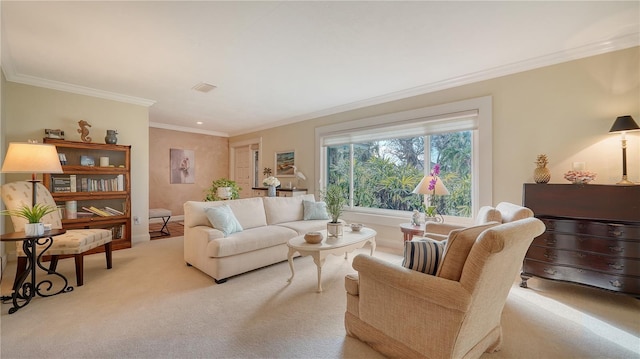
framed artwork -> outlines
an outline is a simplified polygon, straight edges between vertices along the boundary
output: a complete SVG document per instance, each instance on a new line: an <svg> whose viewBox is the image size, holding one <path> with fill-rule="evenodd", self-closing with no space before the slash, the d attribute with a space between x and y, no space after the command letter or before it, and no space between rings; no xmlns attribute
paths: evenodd
<svg viewBox="0 0 640 359"><path fill-rule="evenodd" d="M281 152L276 152L275 157L275 177L294 177L295 155L295 151L283 151Z"/></svg>
<svg viewBox="0 0 640 359"><path fill-rule="evenodd" d="M174 149L170 149L170 184L191 184L195 183L195 154L193 150Z"/></svg>
<svg viewBox="0 0 640 359"><path fill-rule="evenodd" d="M95 166L94 158L90 156L88 156L82 155L80 158L80 162L81 166ZM66 159L66 156L65 157Z"/></svg>

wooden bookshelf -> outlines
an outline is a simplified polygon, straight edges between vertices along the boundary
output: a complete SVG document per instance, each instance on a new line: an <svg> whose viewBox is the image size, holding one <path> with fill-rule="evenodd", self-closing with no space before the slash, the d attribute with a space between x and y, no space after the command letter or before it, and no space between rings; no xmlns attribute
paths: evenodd
<svg viewBox="0 0 640 359"><path fill-rule="evenodd" d="M113 250L131 248L131 194L130 171L131 167L130 156L131 145L122 145L78 142L45 138L42 142L55 145L61 158L63 174L44 174L42 183L48 188L61 211L63 228L68 229L97 228L111 229L113 233ZM94 214L82 208L94 207L102 210L108 207L123 213L104 216ZM68 201L75 201L77 210L76 218L66 212ZM100 167L100 157L107 157L109 161L109 166ZM89 253L102 252L104 249L102 245ZM86 165L92 161L94 165Z"/></svg>

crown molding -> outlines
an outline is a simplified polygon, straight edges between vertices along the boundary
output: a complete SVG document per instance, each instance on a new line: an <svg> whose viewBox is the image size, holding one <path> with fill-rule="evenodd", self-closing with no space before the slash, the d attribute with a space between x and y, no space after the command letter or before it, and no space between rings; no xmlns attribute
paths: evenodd
<svg viewBox="0 0 640 359"><path fill-rule="evenodd" d="M155 122L149 122L149 127L158 128L176 131L193 133L223 137L230 137L228 133L213 131L199 129L190 127L173 125Z"/></svg>
<svg viewBox="0 0 640 359"><path fill-rule="evenodd" d="M443 90L526 71L593 56L625 49L633 47L640 46L640 31L600 42L573 48L542 56L494 68L436 82L371 98L289 118L272 124L271 128L348 111L398 100ZM254 129L246 132L254 132Z"/></svg>
<svg viewBox="0 0 640 359"><path fill-rule="evenodd" d="M7 81L29 85L56 90L99 98L148 107L152 106L157 101L137 97L120 94L62 82L27 75L19 74L15 71L10 61L3 61L2 69Z"/></svg>

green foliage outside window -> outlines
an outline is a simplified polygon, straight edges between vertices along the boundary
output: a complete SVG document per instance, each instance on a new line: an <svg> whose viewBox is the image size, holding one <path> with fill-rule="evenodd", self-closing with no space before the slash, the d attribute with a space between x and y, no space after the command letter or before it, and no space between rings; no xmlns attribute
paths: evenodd
<svg viewBox="0 0 640 359"><path fill-rule="evenodd" d="M354 207L376 208L409 211L416 209L423 210L423 196L411 193L423 177L426 167L430 169L437 162L441 165L440 177L445 185L449 189L450 195L437 198L435 203L438 213L455 216L471 217L471 154L471 131L465 131L422 137L406 138L330 147L328 149L329 184L339 185L345 193L349 193L351 175L351 148L353 148L353 181L354 185L353 200ZM430 160L424 161L425 138L429 141Z"/></svg>

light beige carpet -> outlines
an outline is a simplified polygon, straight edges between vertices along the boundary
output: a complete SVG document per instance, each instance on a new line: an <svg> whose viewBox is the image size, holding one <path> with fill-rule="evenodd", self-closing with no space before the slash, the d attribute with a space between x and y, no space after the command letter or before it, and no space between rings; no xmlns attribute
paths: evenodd
<svg viewBox="0 0 640 359"><path fill-rule="evenodd" d="M2 304L0 354L2 358L354 358L382 358L379 354L357 340L345 336L343 318L345 306L343 276L354 271L343 257L329 257L323 269L323 293L315 293L316 269L310 257L295 259L296 276L291 284L286 283L291 271L285 262L232 278L226 284L216 285L211 278L184 263L182 256L182 237L176 237L136 244L133 248L114 252L113 269L105 270L104 255L93 255L85 258L85 285L68 293L48 298L35 298L28 306L11 315L7 314L10 304ZM481 358L633 358L640 354L640 304L636 299L589 288L532 279L528 290L514 285L503 315L504 346L501 352L485 355ZM73 260L60 261L59 268L75 286ZM11 265L2 281L2 294L9 294L14 271ZM401 258L378 248L375 255L397 263ZM367 248L354 253L369 253Z"/></svg>

